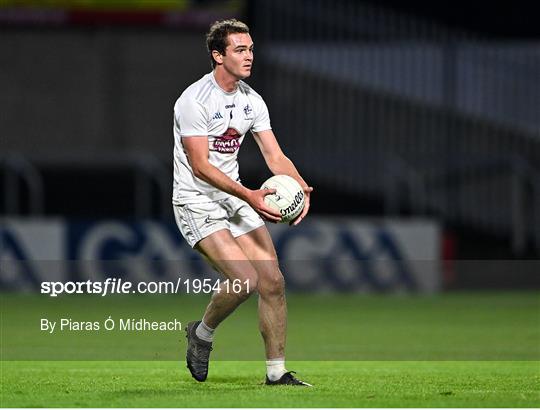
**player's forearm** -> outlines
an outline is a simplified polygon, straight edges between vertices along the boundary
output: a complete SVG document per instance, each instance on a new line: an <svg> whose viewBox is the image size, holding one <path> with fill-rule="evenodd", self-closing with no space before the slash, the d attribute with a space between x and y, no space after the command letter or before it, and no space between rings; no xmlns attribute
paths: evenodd
<svg viewBox="0 0 540 410"><path fill-rule="evenodd" d="M192 168L196 177L206 182L220 190L228 193L244 200L248 196L249 189L236 182L210 163L208 163Z"/></svg>
<svg viewBox="0 0 540 410"><path fill-rule="evenodd" d="M309 186L303 179L296 168L291 160L284 155L276 159L266 162L271 172L275 175L288 175L292 177L298 181L302 186Z"/></svg>

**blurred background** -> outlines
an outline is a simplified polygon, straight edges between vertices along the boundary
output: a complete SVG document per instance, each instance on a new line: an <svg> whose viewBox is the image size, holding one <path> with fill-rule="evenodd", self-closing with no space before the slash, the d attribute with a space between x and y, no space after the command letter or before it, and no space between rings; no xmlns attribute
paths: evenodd
<svg viewBox="0 0 540 410"><path fill-rule="evenodd" d="M314 189L311 217L298 229L271 226L279 253L289 264L291 289L436 292L455 289L538 289L540 285L540 97L540 31L536 9L526 3L451 2L320 0L274 1L103 0L0 0L0 135L1 259L28 262L0 275L2 289L35 288L43 278L83 277L80 272L52 270L32 262L47 260L184 260L193 276L205 269L177 232L172 213L172 105L186 87L211 70L203 36L213 21L234 16L248 23L256 46L254 74L248 81L264 98L270 110L273 128L283 148ZM246 137L240 156L243 184L255 189L270 175L254 142ZM147 268L143 277L168 278L162 270ZM318 263L338 259L347 263Z"/></svg>

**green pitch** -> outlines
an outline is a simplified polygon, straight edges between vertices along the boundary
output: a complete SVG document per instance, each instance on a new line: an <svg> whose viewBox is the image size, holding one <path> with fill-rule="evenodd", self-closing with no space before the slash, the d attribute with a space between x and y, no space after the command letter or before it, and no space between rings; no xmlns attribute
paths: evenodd
<svg viewBox="0 0 540 410"><path fill-rule="evenodd" d="M195 383L180 359L184 354L185 342L183 332L68 332L48 334L39 330L39 319L69 317L75 320L100 320L109 316L168 320L173 317L185 322L201 316L207 297L142 297L112 298L69 297L52 299L34 295L1 295L1 407L540 407L540 298L537 292L453 293L436 296L369 296L361 295L319 296L299 295L289 296L288 369L299 371L299 377L313 384L314 388L263 387L264 363L262 343L257 331L256 300L250 300L219 328L208 382Z"/></svg>
<svg viewBox="0 0 540 410"><path fill-rule="evenodd" d="M288 367L300 370L302 377L314 384L314 388L267 387L260 384L263 376L261 362L213 362L209 380L203 384L193 381L182 366L173 362L7 362L3 363L2 406L9 407L281 407L539 407L539 362L378 362L291 362Z"/></svg>

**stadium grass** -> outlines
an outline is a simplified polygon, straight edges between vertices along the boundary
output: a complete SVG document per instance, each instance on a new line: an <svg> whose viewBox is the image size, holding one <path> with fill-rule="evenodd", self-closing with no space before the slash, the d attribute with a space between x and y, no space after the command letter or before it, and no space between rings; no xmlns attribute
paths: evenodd
<svg viewBox="0 0 540 410"><path fill-rule="evenodd" d="M208 297L141 297L113 298L77 297L51 298L35 295L0 295L1 319L0 406L5 407L540 407L540 300L538 292L473 292L444 294L436 296L289 295L288 369L299 371L299 377L314 384L315 388L269 387L261 385L264 377L263 347L257 329L256 300L250 300L219 328L209 379L206 383L197 383L190 377L183 361L185 342L183 332L135 332L106 331L46 333L39 330L39 318L57 319L64 316L77 320L102 320L108 316L169 320L175 316L184 323L199 317Z"/></svg>
<svg viewBox="0 0 540 410"><path fill-rule="evenodd" d="M4 362L2 372L2 407L539 407L539 362L291 362L288 367L299 369L303 377L314 384L314 388L302 388L286 386L272 387L262 385L262 364L255 362L213 362L210 376L206 383L196 383L179 363L168 362Z"/></svg>

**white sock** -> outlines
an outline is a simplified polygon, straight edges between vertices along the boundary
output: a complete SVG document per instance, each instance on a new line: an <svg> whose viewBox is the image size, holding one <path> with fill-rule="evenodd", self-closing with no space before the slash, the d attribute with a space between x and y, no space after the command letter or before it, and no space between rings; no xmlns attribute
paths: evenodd
<svg viewBox="0 0 540 410"><path fill-rule="evenodd" d="M279 358L266 361L267 373L268 379L271 381L275 381L281 378L287 371L285 367L285 358Z"/></svg>
<svg viewBox="0 0 540 410"><path fill-rule="evenodd" d="M201 322L196 329L195 333L199 339L209 342L212 342L215 329L211 328L204 323L204 321L201 321Z"/></svg>

